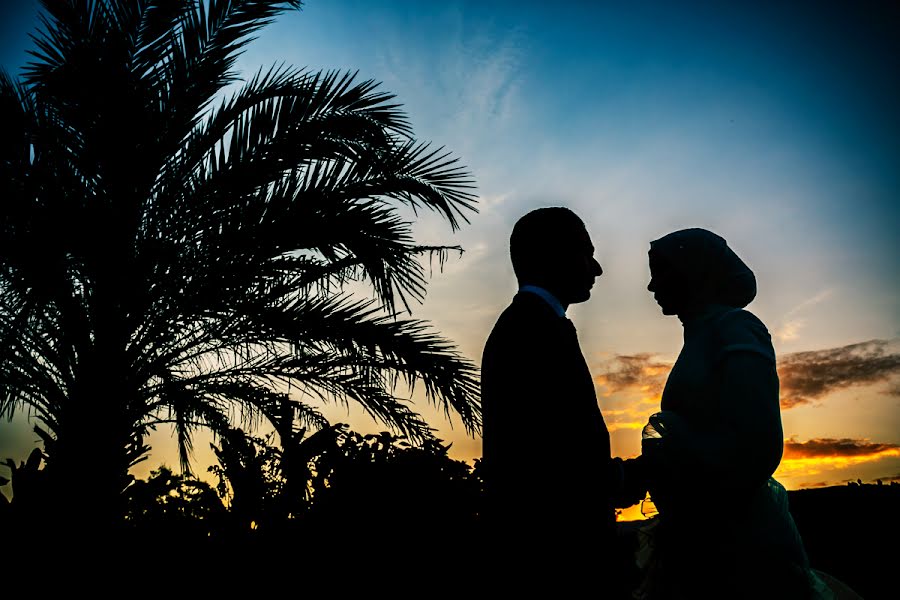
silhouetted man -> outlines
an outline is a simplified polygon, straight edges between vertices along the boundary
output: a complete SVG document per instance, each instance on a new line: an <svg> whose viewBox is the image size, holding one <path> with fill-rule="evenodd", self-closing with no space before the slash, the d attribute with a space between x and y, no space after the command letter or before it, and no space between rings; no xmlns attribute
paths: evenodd
<svg viewBox="0 0 900 600"><path fill-rule="evenodd" d="M579 346L575 328L564 313L569 305L588 300L596 278L603 274L590 237L581 218L565 207L539 208L523 216L515 225L510 238L510 255L520 290L499 317L486 343L482 359L483 461L486 501L484 516L488 538L488 562L498 567L487 574L494 583L527 589L535 585L564 586L596 597L613 598L622 596L629 562L617 548L614 507L635 504L641 495L623 501L624 461L611 458L609 434L597 403L593 380ZM638 461L629 461L628 471L636 471Z"/></svg>

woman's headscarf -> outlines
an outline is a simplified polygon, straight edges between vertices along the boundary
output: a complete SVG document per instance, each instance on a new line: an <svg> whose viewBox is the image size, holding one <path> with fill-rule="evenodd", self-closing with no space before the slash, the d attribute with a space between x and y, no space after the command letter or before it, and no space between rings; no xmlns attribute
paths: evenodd
<svg viewBox="0 0 900 600"><path fill-rule="evenodd" d="M753 300L757 292L755 275L749 267L740 259L723 238L707 230L699 228L689 228L671 233L650 243L650 252L655 253L671 264L687 279L686 284L711 296L703 299L709 302L739 308L743 308Z"/></svg>

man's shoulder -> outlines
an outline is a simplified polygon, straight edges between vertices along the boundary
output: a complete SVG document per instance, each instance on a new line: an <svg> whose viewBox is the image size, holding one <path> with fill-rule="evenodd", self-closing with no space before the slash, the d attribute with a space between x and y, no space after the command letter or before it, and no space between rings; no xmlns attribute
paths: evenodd
<svg viewBox="0 0 900 600"><path fill-rule="evenodd" d="M521 307L514 302L512 302L500 312L495 322L487 339L486 345L489 346L495 344L520 330L526 319L525 315L522 311Z"/></svg>
<svg viewBox="0 0 900 600"><path fill-rule="evenodd" d="M542 339L552 332L558 318L544 300L534 294L520 293L514 297L512 301L499 315L486 342L485 351L490 352L491 348L501 346L507 349L516 345Z"/></svg>
<svg viewBox="0 0 900 600"><path fill-rule="evenodd" d="M520 292L514 296L511 302L500 314L494 326L494 330L509 328L520 328L524 325L530 328L539 327L545 324L552 324L557 318L552 309L543 299L536 295L524 292Z"/></svg>

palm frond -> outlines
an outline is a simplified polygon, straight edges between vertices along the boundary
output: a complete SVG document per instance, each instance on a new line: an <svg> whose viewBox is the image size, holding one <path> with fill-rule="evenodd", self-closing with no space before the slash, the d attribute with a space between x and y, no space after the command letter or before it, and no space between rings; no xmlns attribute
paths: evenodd
<svg viewBox="0 0 900 600"><path fill-rule="evenodd" d="M246 307L245 318L234 323L224 339L232 341L247 339L263 339L267 332L279 335L274 341L289 345L294 350L289 354L278 353L253 365L253 370L301 382L315 375L319 379L326 379L344 371L367 373L379 378L384 389L394 389L397 375L403 377L406 385L413 389L418 381L425 386L426 397L448 416L452 412L459 415L468 432L480 432L479 385L477 367L458 353L454 346L429 330L427 323L416 320L401 320L383 314L372 301L352 301L343 297L316 300L287 302L274 306L257 306L254 314Z"/></svg>
<svg viewBox="0 0 900 600"><path fill-rule="evenodd" d="M168 385L157 389L155 394L157 402L150 404L148 408L156 416L147 423L172 423L175 429L180 467L185 473L191 473L190 461L193 448L193 434L201 426L218 433L230 427L230 421L227 416L227 404L217 402L199 392L177 382L170 380Z"/></svg>

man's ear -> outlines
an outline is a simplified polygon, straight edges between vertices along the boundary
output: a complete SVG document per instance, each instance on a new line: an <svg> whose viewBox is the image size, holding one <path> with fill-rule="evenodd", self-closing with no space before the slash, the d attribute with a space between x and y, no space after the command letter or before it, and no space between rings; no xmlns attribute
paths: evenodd
<svg viewBox="0 0 900 600"><path fill-rule="evenodd" d="M551 247L544 247L541 252L536 254L534 258L534 267L533 272L541 276L551 275L556 270L563 259L561 254L558 249Z"/></svg>

